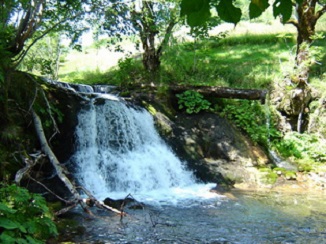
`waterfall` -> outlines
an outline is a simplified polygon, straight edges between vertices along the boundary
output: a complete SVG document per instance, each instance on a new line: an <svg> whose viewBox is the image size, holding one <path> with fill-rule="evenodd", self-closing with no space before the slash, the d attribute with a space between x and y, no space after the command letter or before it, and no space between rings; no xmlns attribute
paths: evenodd
<svg viewBox="0 0 326 244"><path fill-rule="evenodd" d="M155 129L152 116L144 109L131 107L120 101L105 100L105 102L97 105L93 103L82 109L78 116L78 124L75 132L77 141L76 151L71 160L75 166L75 175L81 185L92 191L95 196L100 198L111 197L124 197L128 194L146 196L150 198L166 196L174 191L179 196L190 193L184 190L191 186L198 194L203 191L198 189L199 185L196 182L192 172L186 170L185 166L174 154L159 136Z"/></svg>
<svg viewBox="0 0 326 244"><path fill-rule="evenodd" d="M267 94L267 101L264 106L265 110L266 120L267 138L267 148L269 157L277 167L283 168L289 170L297 170L297 168L293 165L287 161L282 159L272 148L270 138L270 132L271 112L269 106L269 97Z"/></svg>

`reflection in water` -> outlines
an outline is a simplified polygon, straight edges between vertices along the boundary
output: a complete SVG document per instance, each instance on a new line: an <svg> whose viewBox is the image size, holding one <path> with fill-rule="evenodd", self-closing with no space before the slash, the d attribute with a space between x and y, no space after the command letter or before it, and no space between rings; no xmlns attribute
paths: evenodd
<svg viewBox="0 0 326 244"><path fill-rule="evenodd" d="M193 202L182 202L180 206L164 205L154 207L148 206L143 210L128 210L129 215L122 220L116 216L108 217L104 212L102 217L83 223L87 230L84 235L76 237L75 241L86 243L94 243L98 242L109 243L325 243L326 237L326 196L282 194L278 193L267 193L233 192L237 196L237 200L222 198Z"/></svg>

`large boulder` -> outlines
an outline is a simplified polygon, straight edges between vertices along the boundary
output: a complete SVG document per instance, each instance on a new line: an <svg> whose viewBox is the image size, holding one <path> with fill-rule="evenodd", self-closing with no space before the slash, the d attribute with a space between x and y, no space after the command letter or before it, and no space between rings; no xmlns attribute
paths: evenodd
<svg viewBox="0 0 326 244"><path fill-rule="evenodd" d="M268 158L261 148L255 145L226 119L212 113L202 113L194 115L179 114L172 120L165 116L161 113L157 112L154 116L158 129L163 137L181 159L186 161L190 169L194 171L196 176L204 182L215 182L221 184L236 184L243 183L251 185L256 185L260 182L261 174L257 167L268 165Z"/></svg>

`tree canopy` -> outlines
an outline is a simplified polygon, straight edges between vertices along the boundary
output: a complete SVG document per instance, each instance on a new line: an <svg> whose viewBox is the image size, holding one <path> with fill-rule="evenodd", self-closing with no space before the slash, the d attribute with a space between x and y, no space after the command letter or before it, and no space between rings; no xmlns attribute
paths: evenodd
<svg viewBox="0 0 326 244"><path fill-rule="evenodd" d="M186 16L188 24L193 27L200 25L204 23L208 20L211 15L210 9L215 8L219 16L222 20L236 24L240 21L242 14L242 9L239 7L237 7L237 2L233 0L182 0L181 5L181 14ZM248 6L250 19L252 19L260 16L267 8L272 7L274 17L281 17L282 22L286 23L291 17L294 5L300 5L306 0L275 0L271 6L268 0L251 0ZM309 1L313 5L319 4L322 6L321 13L323 13L326 11L325 2L324 0L313 0Z"/></svg>

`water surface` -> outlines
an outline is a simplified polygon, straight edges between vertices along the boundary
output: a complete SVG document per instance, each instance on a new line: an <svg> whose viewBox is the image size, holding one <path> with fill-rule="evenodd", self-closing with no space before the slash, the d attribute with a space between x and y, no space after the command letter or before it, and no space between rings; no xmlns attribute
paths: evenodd
<svg viewBox="0 0 326 244"><path fill-rule="evenodd" d="M234 191L235 200L220 196L212 199L185 200L176 204L147 205L143 210L127 210L128 216L121 219L117 216L100 211L95 212L100 218L91 219L80 216L75 216L86 229L86 233L76 237L74 241L81 243L326 243L326 195L317 194L306 194L241 192Z"/></svg>

